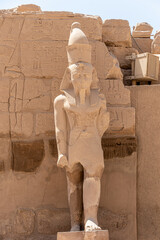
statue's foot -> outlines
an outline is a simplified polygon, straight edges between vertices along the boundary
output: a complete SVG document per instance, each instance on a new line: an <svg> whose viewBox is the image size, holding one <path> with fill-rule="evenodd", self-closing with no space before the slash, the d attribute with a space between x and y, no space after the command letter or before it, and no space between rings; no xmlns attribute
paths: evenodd
<svg viewBox="0 0 160 240"><path fill-rule="evenodd" d="M96 224L92 221L91 220L87 220L86 224L85 225L85 232L89 232L97 230L101 230L101 228Z"/></svg>
<svg viewBox="0 0 160 240"><path fill-rule="evenodd" d="M80 226L81 225L77 224L72 226L70 231L80 231Z"/></svg>

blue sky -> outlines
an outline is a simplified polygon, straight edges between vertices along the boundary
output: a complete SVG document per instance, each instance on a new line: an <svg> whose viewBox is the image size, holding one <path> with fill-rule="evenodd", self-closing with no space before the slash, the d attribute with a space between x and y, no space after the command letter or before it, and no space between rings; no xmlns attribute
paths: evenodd
<svg viewBox="0 0 160 240"><path fill-rule="evenodd" d="M7 9L15 7L19 5L32 3L40 6L42 10L47 11L69 11L73 12L80 13L95 15L99 15L103 20L108 19L125 19L129 21L131 28L138 22L147 22L154 27L154 32L160 29L160 0L102 0L47 0L0 0L0 9Z"/></svg>

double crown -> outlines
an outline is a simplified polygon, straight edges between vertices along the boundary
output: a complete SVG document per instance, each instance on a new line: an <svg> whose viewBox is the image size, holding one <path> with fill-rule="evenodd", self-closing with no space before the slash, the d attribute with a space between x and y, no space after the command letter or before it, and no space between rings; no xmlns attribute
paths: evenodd
<svg viewBox="0 0 160 240"><path fill-rule="evenodd" d="M80 28L82 28L81 27L80 23L76 22L74 22L71 27L71 30L69 39L67 49L67 54L69 66L75 63L82 62L91 63L91 45L90 45L86 36Z"/></svg>

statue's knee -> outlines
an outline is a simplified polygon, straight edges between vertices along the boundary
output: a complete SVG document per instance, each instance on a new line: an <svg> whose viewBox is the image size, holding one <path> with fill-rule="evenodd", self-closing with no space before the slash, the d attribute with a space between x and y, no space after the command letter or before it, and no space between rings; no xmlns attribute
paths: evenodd
<svg viewBox="0 0 160 240"><path fill-rule="evenodd" d="M103 173L104 168L102 166L101 168L93 169L89 169L85 170L84 177L85 178L99 178L100 179Z"/></svg>

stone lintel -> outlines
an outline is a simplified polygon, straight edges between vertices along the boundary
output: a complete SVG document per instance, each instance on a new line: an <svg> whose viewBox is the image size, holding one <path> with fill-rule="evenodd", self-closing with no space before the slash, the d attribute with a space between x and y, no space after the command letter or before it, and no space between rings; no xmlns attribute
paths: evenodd
<svg viewBox="0 0 160 240"><path fill-rule="evenodd" d="M100 231L86 232L82 231L72 232L58 232L57 236L57 240L109 240L109 234L108 230L98 230Z"/></svg>

